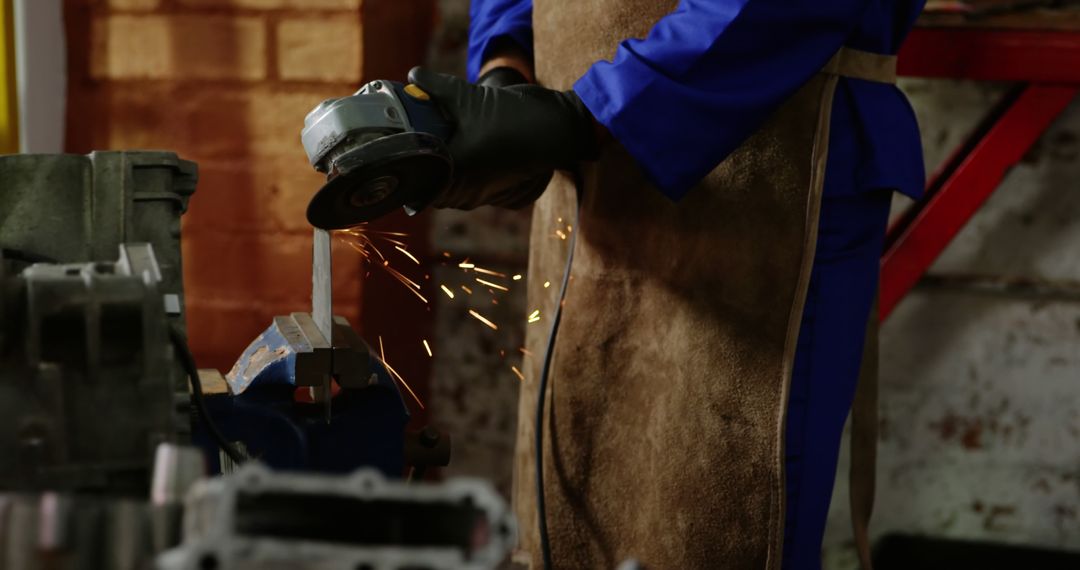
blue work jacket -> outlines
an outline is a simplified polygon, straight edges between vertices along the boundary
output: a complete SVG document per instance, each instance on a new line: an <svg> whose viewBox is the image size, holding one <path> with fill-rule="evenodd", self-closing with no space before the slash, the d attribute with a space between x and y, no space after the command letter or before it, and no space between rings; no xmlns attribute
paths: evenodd
<svg viewBox="0 0 1080 570"><path fill-rule="evenodd" d="M676 10L657 22L646 38L621 41L613 61L597 61L572 87L600 123L633 155L651 181L671 199L678 200L763 124L769 115L827 62L841 45L881 54L895 54L926 0L681 0ZM904 94L896 86L842 77L834 101L825 196L845 196L873 189L892 188L914 198L920 196L926 179L915 116ZM532 52L532 0L472 0L467 76L473 81L496 40L510 40L528 52Z"/></svg>

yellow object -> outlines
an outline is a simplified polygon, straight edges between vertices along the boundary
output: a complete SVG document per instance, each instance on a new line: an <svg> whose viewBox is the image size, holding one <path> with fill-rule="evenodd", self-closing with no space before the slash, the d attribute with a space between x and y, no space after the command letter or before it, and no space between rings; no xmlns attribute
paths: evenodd
<svg viewBox="0 0 1080 570"><path fill-rule="evenodd" d="M414 84L409 84L404 87L404 91L409 95L414 98L419 100L426 101L430 100L430 96L418 86Z"/></svg>
<svg viewBox="0 0 1080 570"><path fill-rule="evenodd" d="M16 153L19 149L19 127L16 76L14 10L14 0L0 0L0 154Z"/></svg>

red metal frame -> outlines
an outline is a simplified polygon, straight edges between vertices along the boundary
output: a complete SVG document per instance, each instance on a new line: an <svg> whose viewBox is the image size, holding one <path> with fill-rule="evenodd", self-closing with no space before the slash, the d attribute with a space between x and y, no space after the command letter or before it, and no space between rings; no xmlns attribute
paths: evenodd
<svg viewBox="0 0 1080 570"><path fill-rule="evenodd" d="M1080 91L1080 32L1044 32L955 28L920 28L913 31L900 54L899 73L911 76L1023 82L990 111L972 135L931 178L924 198L890 228L881 262L880 319L885 319L1000 183L1010 168L1015 165Z"/></svg>

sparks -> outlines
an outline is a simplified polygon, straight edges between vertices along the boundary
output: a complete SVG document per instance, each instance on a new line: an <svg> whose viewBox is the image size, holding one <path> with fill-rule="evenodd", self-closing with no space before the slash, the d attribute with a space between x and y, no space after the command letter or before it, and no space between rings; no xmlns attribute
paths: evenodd
<svg viewBox="0 0 1080 570"><path fill-rule="evenodd" d="M549 288L550 284L550 281L545 281L543 285L544 288Z"/></svg>
<svg viewBox="0 0 1080 570"><path fill-rule="evenodd" d="M520 274L516 274L512 276L512 280L517 281L521 280L522 279L522 275Z"/></svg>
<svg viewBox="0 0 1080 570"><path fill-rule="evenodd" d="M399 381L417 403L421 409L425 409L425 406L408 384L391 366L386 360L384 350L381 334L378 338L380 351L380 360L392 377Z"/></svg>
<svg viewBox="0 0 1080 570"><path fill-rule="evenodd" d="M458 264L459 268L466 269L471 269L475 268L475 264L471 263L467 262L462 262Z"/></svg>
<svg viewBox="0 0 1080 570"><path fill-rule="evenodd" d="M409 252L400 245L395 244L395 248L406 256L418 265L420 264L419 260Z"/></svg>
<svg viewBox="0 0 1080 570"><path fill-rule="evenodd" d="M555 229L555 233L560 239L565 240L567 239L567 235L563 232L562 231L557 229L556 231Z"/></svg>
<svg viewBox="0 0 1080 570"><path fill-rule="evenodd" d="M505 274L490 270L479 267L474 267L475 272L493 276L501 278L505 278L506 276Z"/></svg>
<svg viewBox="0 0 1080 570"><path fill-rule="evenodd" d="M524 356L530 357L532 356L532 352L523 347L520 347L519 350Z"/></svg>
<svg viewBox="0 0 1080 570"><path fill-rule="evenodd" d="M425 349L429 357L433 357L432 351L428 342L425 338L422 342Z"/></svg>
<svg viewBox="0 0 1080 570"><path fill-rule="evenodd" d="M461 289L464 290L467 294L471 295L472 294L472 290L466 286L462 284Z"/></svg>
<svg viewBox="0 0 1080 570"><path fill-rule="evenodd" d="M454 293L445 285L440 285L440 287L443 291L450 299L454 299Z"/></svg>
<svg viewBox="0 0 1080 570"><path fill-rule="evenodd" d="M476 278L477 282L489 287L503 291L510 291L507 287L490 282L480 278Z"/></svg>
<svg viewBox="0 0 1080 570"><path fill-rule="evenodd" d="M483 323L490 328L494 330L499 330L496 324L481 315L474 310L471 309L467 312L472 316Z"/></svg>
<svg viewBox="0 0 1080 570"><path fill-rule="evenodd" d="M536 309L529 315L528 319L531 319L538 318L540 314L540 310Z"/></svg>
<svg viewBox="0 0 1080 570"><path fill-rule="evenodd" d="M519 379L519 380L524 381L525 377L524 376L516 367L517 366L511 366L511 370L516 374Z"/></svg>
<svg viewBox="0 0 1080 570"><path fill-rule="evenodd" d="M381 267L407 288L423 302L428 303L427 299L419 293L421 286L391 266L390 260L385 257L374 241L376 238L385 242L393 244L395 248L419 265L419 260L405 249L406 243L386 236L404 237L408 234L397 232L388 232L369 230L362 224L348 229L335 232L351 248L359 253L365 262L374 262L373 253L379 258ZM366 272L365 276L370 276L370 272ZM347 239L343 236L352 236Z"/></svg>

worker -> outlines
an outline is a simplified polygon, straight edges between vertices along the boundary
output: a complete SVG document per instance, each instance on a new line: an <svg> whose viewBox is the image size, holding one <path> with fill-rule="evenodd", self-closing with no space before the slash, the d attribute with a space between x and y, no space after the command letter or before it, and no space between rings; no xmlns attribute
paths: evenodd
<svg viewBox="0 0 1080 570"><path fill-rule="evenodd" d="M910 106L894 83L896 51L923 6L923 0L669 0L473 0L467 76L478 84L417 67L410 75L459 125L448 146L456 162L454 181L434 205L467 209L486 204L516 207L534 202L527 297L547 326L529 325L512 498L521 524L521 558L536 568L612 568L632 557L648 568L818 569L843 427L858 384L892 192L919 197L925 178L917 126ZM540 456L544 516L537 516L533 415L546 355L550 356ZM548 347L552 321L561 304L561 318L552 347ZM560 301L562 276L571 254L570 278ZM868 565L863 534L861 558Z"/></svg>

